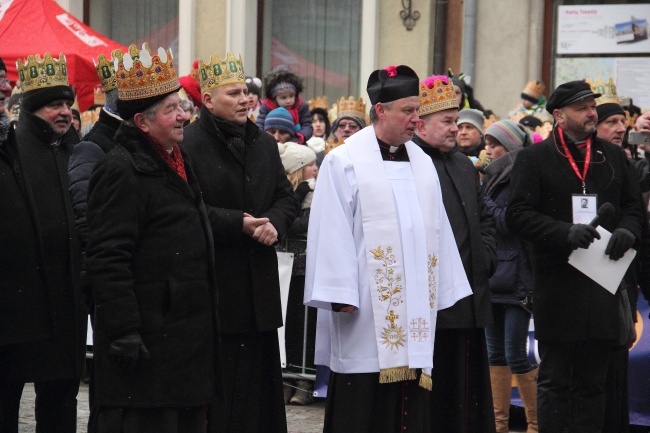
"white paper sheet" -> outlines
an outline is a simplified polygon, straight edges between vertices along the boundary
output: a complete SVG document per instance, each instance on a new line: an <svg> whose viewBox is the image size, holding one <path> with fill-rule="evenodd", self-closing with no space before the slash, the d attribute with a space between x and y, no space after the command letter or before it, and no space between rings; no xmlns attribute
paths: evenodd
<svg viewBox="0 0 650 433"><path fill-rule="evenodd" d="M611 293L615 295L619 285L637 252L633 249L628 250L622 258L616 261L610 259L608 255L605 255L605 250L612 234L602 227L596 227L601 236L601 239L596 239L588 249L580 248L572 252L569 258L569 264L593 280Z"/></svg>

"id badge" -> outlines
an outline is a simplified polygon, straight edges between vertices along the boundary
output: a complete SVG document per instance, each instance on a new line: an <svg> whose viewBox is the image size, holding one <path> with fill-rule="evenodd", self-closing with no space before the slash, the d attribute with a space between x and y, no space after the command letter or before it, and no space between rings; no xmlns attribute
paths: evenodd
<svg viewBox="0 0 650 433"><path fill-rule="evenodd" d="M597 195L593 194L572 194L572 202L573 224L588 224L597 216Z"/></svg>

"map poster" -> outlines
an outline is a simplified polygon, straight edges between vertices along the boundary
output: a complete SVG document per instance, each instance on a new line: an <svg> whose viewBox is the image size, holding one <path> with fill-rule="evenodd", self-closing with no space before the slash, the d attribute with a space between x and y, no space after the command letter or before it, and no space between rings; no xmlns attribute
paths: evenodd
<svg viewBox="0 0 650 433"><path fill-rule="evenodd" d="M650 71L650 57L564 57L555 59L554 87L566 82L576 80L601 78L606 81L611 77L617 85L617 94L621 97L627 97L632 98L635 105L639 106L643 110L650 110L650 82L647 71Z"/></svg>
<svg viewBox="0 0 650 433"><path fill-rule="evenodd" d="M650 27L650 3L645 4L619 5L589 5L559 6L557 17L557 44L556 51L557 55L576 54L593 54L650 53L650 41L648 34Z"/></svg>

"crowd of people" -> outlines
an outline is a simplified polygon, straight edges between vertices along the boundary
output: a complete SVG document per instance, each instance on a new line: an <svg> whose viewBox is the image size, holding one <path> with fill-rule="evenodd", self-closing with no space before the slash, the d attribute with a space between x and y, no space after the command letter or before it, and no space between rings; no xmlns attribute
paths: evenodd
<svg viewBox="0 0 650 433"><path fill-rule="evenodd" d="M650 151L629 138L650 133L650 115L618 98L614 82L592 78L560 84L546 100L544 83L534 80L524 85L520 104L501 120L477 101L463 74L420 77L406 64L375 70L368 79L369 110L363 98L344 95L330 107L325 97L305 98L302 79L288 67L276 67L261 79L245 75L242 60L231 53L195 61L190 75L178 77L171 52L144 44L94 58L100 82L93 107L80 114L68 77L65 55L31 55L17 61L20 84L12 87L0 58L0 152L2 272L0 297L0 433L17 433L20 400L25 383L34 383L37 433L76 432L77 393L85 369L89 382L89 433L287 432L285 404L307 405L313 402L313 379L298 374L325 365L330 371L323 432L508 433L512 383L517 385L525 410L528 433L628 432L627 369L639 293L650 298L648 199L650 192ZM615 263L635 248L637 254L614 294L567 263L577 249L595 249ZM277 252L294 253L285 318L280 298ZM527 353L531 317L539 345L539 366ZM93 332L92 369L85 360L88 314ZM285 325L286 368L282 369L277 329Z"/></svg>

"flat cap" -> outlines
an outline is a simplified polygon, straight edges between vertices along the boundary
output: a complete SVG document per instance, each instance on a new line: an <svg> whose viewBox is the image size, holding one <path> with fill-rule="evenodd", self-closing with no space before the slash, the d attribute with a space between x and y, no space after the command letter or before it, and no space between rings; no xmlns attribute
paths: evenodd
<svg viewBox="0 0 650 433"><path fill-rule="evenodd" d="M550 96L546 106L547 111L552 114L555 109L559 109L574 103L590 97L597 98L601 96L601 94L593 92L590 85L583 80L579 80L575 81L572 81L559 85Z"/></svg>

